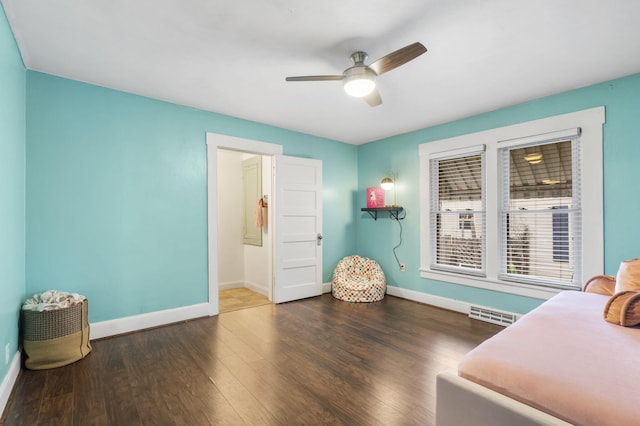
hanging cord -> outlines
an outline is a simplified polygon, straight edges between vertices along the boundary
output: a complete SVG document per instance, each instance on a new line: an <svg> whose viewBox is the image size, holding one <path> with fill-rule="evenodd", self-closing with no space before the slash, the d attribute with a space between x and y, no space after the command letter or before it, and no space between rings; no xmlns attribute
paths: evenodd
<svg viewBox="0 0 640 426"><path fill-rule="evenodd" d="M406 216L406 211L404 211L404 215L402 217L398 217L396 220L399 225L399 242L393 249L393 253L395 258L399 268L401 266L400 262L396 253L396 249L400 247L402 245L403 239L402 235L403 233L403 229L400 220L403 220Z"/></svg>

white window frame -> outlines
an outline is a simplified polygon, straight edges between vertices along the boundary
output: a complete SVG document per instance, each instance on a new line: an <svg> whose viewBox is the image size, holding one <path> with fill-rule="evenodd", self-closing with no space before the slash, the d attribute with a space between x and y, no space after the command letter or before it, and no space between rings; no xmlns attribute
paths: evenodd
<svg viewBox="0 0 640 426"><path fill-rule="evenodd" d="M602 145L603 147L603 125L605 121L605 107L601 106L589 109L493 129L426 143L419 145L420 167L420 257L421 263L420 274L422 278L537 298L547 299L558 293L561 289L503 280L499 278L500 268L500 221L499 214L501 199L499 148L511 145L519 145L528 141L549 139L551 135L571 129L581 128L580 145L581 166L580 179L584 190L582 198L582 246L581 275L584 280L603 273L604 251ZM431 268L430 190L431 186L430 158L468 150L477 145L485 145L486 223L485 246L486 277L479 277Z"/></svg>

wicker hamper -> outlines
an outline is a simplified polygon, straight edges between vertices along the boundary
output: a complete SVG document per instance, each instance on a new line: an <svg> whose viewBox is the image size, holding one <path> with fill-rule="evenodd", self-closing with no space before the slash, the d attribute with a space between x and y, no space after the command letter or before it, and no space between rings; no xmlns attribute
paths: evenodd
<svg viewBox="0 0 640 426"><path fill-rule="evenodd" d="M25 367L32 370L39 370L59 367L70 364L83 358L92 350L89 340L88 299L69 307L44 311L22 310L23 338L23 347L25 355Z"/></svg>

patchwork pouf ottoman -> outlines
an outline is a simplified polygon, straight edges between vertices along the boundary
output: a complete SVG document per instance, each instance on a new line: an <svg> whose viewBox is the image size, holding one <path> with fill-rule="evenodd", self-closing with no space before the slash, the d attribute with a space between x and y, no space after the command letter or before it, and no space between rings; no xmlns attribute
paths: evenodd
<svg viewBox="0 0 640 426"><path fill-rule="evenodd" d="M386 281L384 273L378 263L374 260L356 255L345 257L339 261L333 273L332 286L332 296L338 299L350 302L375 302L383 299L386 291Z"/></svg>

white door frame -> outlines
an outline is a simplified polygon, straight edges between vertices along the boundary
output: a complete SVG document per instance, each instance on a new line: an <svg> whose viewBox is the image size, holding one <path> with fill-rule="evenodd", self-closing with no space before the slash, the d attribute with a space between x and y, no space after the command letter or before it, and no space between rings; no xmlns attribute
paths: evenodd
<svg viewBox="0 0 640 426"><path fill-rule="evenodd" d="M267 156L282 155L284 148L280 145L263 142L207 132L206 136L207 156L207 205L208 211L207 216L208 230L208 315L219 315L219 304L218 289L219 285L218 270L218 191L217 168L217 149L223 149L246 152ZM272 269L272 255L270 255L269 265ZM268 215L268 219L270 222L272 215Z"/></svg>

